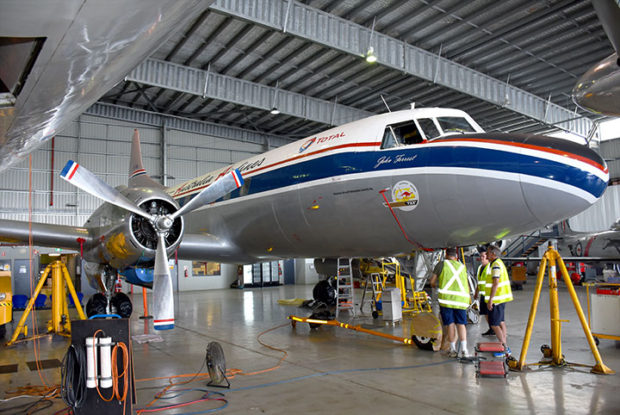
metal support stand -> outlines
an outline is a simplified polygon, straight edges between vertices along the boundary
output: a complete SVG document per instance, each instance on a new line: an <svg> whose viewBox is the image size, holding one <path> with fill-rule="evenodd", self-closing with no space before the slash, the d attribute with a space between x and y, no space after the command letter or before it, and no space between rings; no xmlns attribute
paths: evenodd
<svg viewBox="0 0 620 415"><path fill-rule="evenodd" d="M511 365L514 370L523 370L526 366L525 361L530 341L540 295L547 265L549 269L549 295L550 301L552 356L551 362L540 362L536 365L549 364L555 366L583 366L592 367L591 373L602 374L615 374L613 370L604 365L577 296L564 262L559 254L553 247L549 246L542 259L540 265L533 299L519 361ZM557 288L556 265L559 265L560 271L569 292L576 311L596 362L596 366L590 366L566 362L562 354L561 335L561 323L568 320L560 320Z"/></svg>
<svg viewBox="0 0 620 415"><path fill-rule="evenodd" d="M40 293L51 271L52 279L52 320L48 321L48 334L53 333L69 337L71 336L71 326L69 316L66 294L67 287L73 300L80 319L85 320L86 318L80 303L66 267L61 261L56 261L47 266L35 289L32 297L29 301L27 306L10 340L6 345L10 346L15 343L22 332L27 336L27 327L25 323L34 305L36 299ZM30 340L37 337L33 337L22 340Z"/></svg>
<svg viewBox="0 0 620 415"><path fill-rule="evenodd" d="M138 318L141 319L151 319L154 317L151 315L149 315L146 288L142 287L143 307L143 315Z"/></svg>

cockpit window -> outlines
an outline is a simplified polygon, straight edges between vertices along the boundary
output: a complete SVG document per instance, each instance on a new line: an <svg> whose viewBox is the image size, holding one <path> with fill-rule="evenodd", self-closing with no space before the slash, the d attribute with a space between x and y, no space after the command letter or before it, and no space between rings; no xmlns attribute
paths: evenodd
<svg viewBox="0 0 620 415"><path fill-rule="evenodd" d="M475 128L463 117L438 117L437 120L444 133L459 133L476 132Z"/></svg>
<svg viewBox="0 0 620 415"><path fill-rule="evenodd" d="M381 148L383 149L396 147L402 145L409 145L419 143L423 141L422 137L413 121L407 121L401 123L393 124L386 126L383 137Z"/></svg>
<svg viewBox="0 0 620 415"><path fill-rule="evenodd" d="M441 135L435 124L433 120L428 118L421 118L417 120L423 132L427 139L432 139L437 137Z"/></svg>

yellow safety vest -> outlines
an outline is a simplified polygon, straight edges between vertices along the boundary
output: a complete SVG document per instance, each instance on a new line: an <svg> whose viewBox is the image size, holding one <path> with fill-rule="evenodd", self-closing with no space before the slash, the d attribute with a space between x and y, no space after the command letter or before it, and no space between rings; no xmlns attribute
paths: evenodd
<svg viewBox="0 0 620 415"><path fill-rule="evenodd" d="M443 268L439 278L438 301L440 306L457 309L465 309L469 306L470 302L469 288L465 265L459 262L451 260L444 260Z"/></svg>
<svg viewBox="0 0 620 415"><path fill-rule="evenodd" d="M487 280L487 275L490 269L489 268L489 263L483 266L482 264L478 267L477 274L477 279L478 291L480 295L485 296Z"/></svg>
<svg viewBox="0 0 620 415"><path fill-rule="evenodd" d="M500 275L499 282L493 301L494 304L499 304L512 301L513 297L507 270L502 260L498 258L489 264L490 266L487 275L487 280L484 293L485 299L488 303L489 300L493 283L492 270L495 266L500 266Z"/></svg>

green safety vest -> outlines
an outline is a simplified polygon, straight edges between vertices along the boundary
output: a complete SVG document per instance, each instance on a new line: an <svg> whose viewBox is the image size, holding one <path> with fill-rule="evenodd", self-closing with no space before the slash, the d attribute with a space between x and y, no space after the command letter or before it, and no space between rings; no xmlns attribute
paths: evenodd
<svg viewBox="0 0 620 415"><path fill-rule="evenodd" d="M486 282L484 295L487 302L489 301L490 296L493 283L492 270L495 266L500 266L500 275L499 282L493 301L494 304L499 304L512 301L513 297L507 270L502 260L498 258L489 264L490 266L487 275L487 282Z"/></svg>
<svg viewBox="0 0 620 415"><path fill-rule="evenodd" d="M470 298L468 281L465 266L461 262L450 260L444 260L443 268L439 278L438 301L440 306L449 308L460 309L467 309L470 303Z"/></svg>
<svg viewBox="0 0 620 415"><path fill-rule="evenodd" d="M478 268L477 273L477 277L478 291L480 295L484 297L485 296L487 280L487 275L490 271L489 264L488 262L487 264L483 266L482 263Z"/></svg>

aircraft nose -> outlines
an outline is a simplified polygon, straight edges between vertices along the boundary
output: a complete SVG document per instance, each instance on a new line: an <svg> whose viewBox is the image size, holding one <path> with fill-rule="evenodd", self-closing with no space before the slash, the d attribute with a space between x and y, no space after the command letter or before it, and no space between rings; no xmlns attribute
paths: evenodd
<svg viewBox="0 0 620 415"><path fill-rule="evenodd" d="M522 192L530 211L541 223L546 224L557 220L558 216L565 217L570 217L586 209L602 196L607 186L609 178L607 166L603 158L595 151L585 146L571 141L538 135L516 136L517 141L521 141L520 180Z"/></svg>

